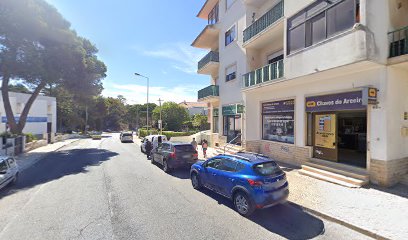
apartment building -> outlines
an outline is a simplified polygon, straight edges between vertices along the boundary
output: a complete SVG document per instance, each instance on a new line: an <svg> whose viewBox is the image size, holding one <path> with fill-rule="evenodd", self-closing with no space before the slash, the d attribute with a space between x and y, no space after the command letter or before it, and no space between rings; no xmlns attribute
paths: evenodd
<svg viewBox="0 0 408 240"><path fill-rule="evenodd" d="M233 1L221 0L208 0L197 16L208 20L208 25L197 38L192 46L209 49L210 53L199 64L198 73L211 75L211 86L199 92L199 100L207 102L212 111L212 131L226 143L234 133L242 132L242 143L247 150L263 153L283 162L302 166L302 173L338 183L361 185L370 182L388 187L407 177L408 165L408 68L408 0L402 0L237 0ZM230 29L235 29L233 44L228 46ZM231 72L235 73L235 80L229 81Z"/></svg>

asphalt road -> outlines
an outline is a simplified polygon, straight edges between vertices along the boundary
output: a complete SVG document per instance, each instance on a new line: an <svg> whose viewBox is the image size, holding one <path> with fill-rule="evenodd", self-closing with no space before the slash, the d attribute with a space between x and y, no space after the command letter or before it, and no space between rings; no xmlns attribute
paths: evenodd
<svg viewBox="0 0 408 240"><path fill-rule="evenodd" d="M85 139L74 143L50 155L26 171L22 173L17 185L0 190L0 240L42 239L40 240L73 239L225 239L304 239L367 239L367 237L340 225L320 219L303 211L295 205L288 203L257 212L248 220L234 211L231 203L226 199L206 190L196 191L191 187L188 170L180 170L170 174L164 173L158 166L152 165L140 151L140 147L136 143L120 144L118 133L99 140Z"/></svg>

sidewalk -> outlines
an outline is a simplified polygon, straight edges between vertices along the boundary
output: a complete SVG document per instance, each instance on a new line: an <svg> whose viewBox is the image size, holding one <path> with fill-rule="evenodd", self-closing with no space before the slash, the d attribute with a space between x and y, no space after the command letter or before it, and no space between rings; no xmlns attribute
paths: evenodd
<svg viewBox="0 0 408 240"><path fill-rule="evenodd" d="M24 171L33 165L37 162L45 157L50 153L56 151L61 148L67 145L77 141L81 139L82 138L77 138L75 139L69 139L51 144L38 148L26 153L24 153L16 157L16 160L20 170L22 172Z"/></svg>
<svg viewBox="0 0 408 240"><path fill-rule="evenodd" d="M401 185L388 189L384 189L371 185L367 188L352 189L298 174L299 169L280 163L280 165L286 173L289 183L290 194L288 200L293 203L302 207L307 211L319 216L338 223L372 237L379 239L408 239L408 187ZM197 149L201 152L198 158L203 159L201 146ZM214 148L209 148L208 152L215 152Z"/></svg>

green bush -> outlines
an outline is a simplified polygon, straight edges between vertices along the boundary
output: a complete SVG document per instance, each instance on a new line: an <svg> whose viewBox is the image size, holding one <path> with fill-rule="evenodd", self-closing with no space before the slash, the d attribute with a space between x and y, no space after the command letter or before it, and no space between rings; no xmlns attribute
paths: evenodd
<svg viewBox="0 0 408 240"><path fill-rule="evenodd" d="M30 133L27 133L25 134L26 138L26 143L33 142L31 141L37 140L37 138L34 134Z"/></svg>
<svg viewBox="0 0 408 240"><path fill-rule="evenodd" d="M197 132L181 132L167 131L163 131L163 136L164 134L169 141L172 137L189 136L194 134ZM149 130L149 134L147 134L147 130L145 129L139 129L138 134L139 137L142 138L147 136L148 135L155 135L160 134L160 132L159 130L153 129Z"/></svg>

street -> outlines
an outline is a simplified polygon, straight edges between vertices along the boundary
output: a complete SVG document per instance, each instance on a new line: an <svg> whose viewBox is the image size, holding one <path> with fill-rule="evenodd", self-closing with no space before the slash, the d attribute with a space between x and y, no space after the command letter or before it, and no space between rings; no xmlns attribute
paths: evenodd
<svg viewBox="0 0 408 240"><path fill-rule="evenodd" d="M294 204L288 203L257 212L248 220L233 210L232 203L223 197L206 190L197 191L192 188L188 170L178 170L170 174L164 173L159 166L152 165L140 151L140 146L136 143L120 143L119 134L103 135L102 140L84 139L73 143L51 154L21 174L18 183L14 186L3 189L0 193L0 239L8 240L21 239L173 239L306 239L314 238L321 239L368 239L368 237L338 224L324 220L303 211Z"/></svg>

